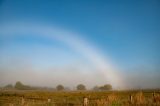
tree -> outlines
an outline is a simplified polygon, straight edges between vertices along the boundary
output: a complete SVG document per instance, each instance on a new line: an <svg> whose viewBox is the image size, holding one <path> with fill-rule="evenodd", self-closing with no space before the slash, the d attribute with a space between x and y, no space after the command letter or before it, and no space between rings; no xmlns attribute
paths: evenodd
<svg viewBox="0 0 160 106"><path fill-rule="evenodd" d="M16 81L15 87L16 89L21 90L28 90L32 88L30 86L24 85L19 81L17 83Z"/></svg>
<svg viewBox="0 0 160 106"><path fill-rule="evenodd" d="M19 81L17 83L16 81L15 88L18 89L22 89L24 85Z"/></svg>
<svg viewBox="0 0 160 106"><path fill-rule="evenodd" d="M55 88L59 91L60 91L64 90L64 86L63 85L59 85Z"/></svg>
<svg viewBox="0 0 160 106"><path fill-rule="evenodd" d="M4 87L6 89L13 89L14 88L12 84L9 84Z"/></svg>
<svg viewBox="0 0 160 106"><path fill-rule="evenodd" d="M105 86L104 84L104 89L108 90L112 90L112 86L110 84L106 84Z"/></svg>
<svg viewBox="0 0 160 106"><path fill-rule="evenodd" d="M105 85L100 87L99 89L102 90L112 90L112 86L109 84L105 84Z"/></svg>
<svg viewBox="0 0 160 106"><path fill-rule="evenodd" d="M98 91L99 89L99 87L98 86L94 86L93 89L94 91Z"/></svg>
<svg viewBox="0 0 160 106"><path fill-rule="evenodd" d="M80 84L78 85L77 86L77 90L86 90L86 89L85 85L81 84Z"/></svg>

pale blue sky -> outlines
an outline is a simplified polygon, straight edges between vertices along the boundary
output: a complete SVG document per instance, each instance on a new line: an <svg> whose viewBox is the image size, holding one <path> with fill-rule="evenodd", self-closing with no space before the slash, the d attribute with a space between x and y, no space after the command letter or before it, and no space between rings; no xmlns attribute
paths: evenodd
<svg viewBox="0 0 160 106"><path fill-rule="evenodd" d="M22 22L30 22L43 23L56 26L59 26L75 32L80 33L80 37L84 39L89 42L93 46L101 51L103 55L109 56L116 65L124 72L133 72L137 73L142 70L146 70L146 76L148 72L153 72L153 76L157 76L156 79L159 79L160 75L158 76L156 75L160 73L159 67L160 63L160 51L159 47L160 35L160 0L121 0L123 1L115 0L111 1L107 0L45 0L0 0L0 24L2 25L9 22L21 21ZM8 38L0 36L0 54L2 65L4 65L6 58L13 58L20 57L25 59L28 55L28 61L32 61L35 66L36 63L36 67L44 67L61 66L68 64L72 65L73 63L77 64L86 61L85 58L61 42L55 40L54 42L49 39L45 39L33 36L34 35L28 35L25 37L21 37L16 35L12 38Z"/></svg>

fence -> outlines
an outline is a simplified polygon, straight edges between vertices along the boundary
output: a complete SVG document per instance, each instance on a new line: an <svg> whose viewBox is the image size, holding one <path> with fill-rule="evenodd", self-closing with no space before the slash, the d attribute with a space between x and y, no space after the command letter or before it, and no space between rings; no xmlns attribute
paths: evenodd
<svg viewBox="0 0 160 106"><path fill-rule="evenodd" d="M160 95L157 93L153 93L152 96L146 97L144 96L142 92L136 92L138 93L128 95L124 98L114 93L107 95L104 97L93 98L89 97L83 97L79 98L75 101L71 101L66 98L65 100L65 98L58 100L53 99L55 98L47 98L35 97L37 98L31 97L17 97L20 99L13 101L9 101L10 99L6 97L2 98L1 98L0 102L0 106L155 106L160 106ZM2 105L1 102L1 101L7 101L5 105L4 104Z"/></svg>

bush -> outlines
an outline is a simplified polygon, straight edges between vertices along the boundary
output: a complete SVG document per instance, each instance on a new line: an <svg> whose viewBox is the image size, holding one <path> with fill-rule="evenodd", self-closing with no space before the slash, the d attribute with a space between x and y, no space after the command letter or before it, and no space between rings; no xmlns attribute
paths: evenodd
<svg viewBox="0 0 160 106"><path fill-rule="evenodd" d="M64 86L63 85L59 85L55 88L59 91L64 90Z"/></svg>
<svg viewBox="0 0 160 106"><path fill-rule="evenodd" d="M77 90L86 90L86 89L85 85L81 84L80 84L78 85L77 86Z"/></svg>

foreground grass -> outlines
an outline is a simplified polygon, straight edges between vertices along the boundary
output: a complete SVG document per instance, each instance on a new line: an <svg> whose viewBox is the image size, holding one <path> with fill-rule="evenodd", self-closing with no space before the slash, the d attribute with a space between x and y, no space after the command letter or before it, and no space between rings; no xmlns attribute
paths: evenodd
<svg viewBox="0 0 160 106"><path fill-rule="evenodd" d="M0 92L0 106L83 106L83 98L86 97L88 98L88 105L86 106L137 106L160 106L160 94L159 90L149 90L135 91L137 90L131 91L65 91L67 92L60 91L62 92L54 91L24 91L10 90L4 91L5 90L1 91ZM154 96L153 94L154 92Z"/></svg>

